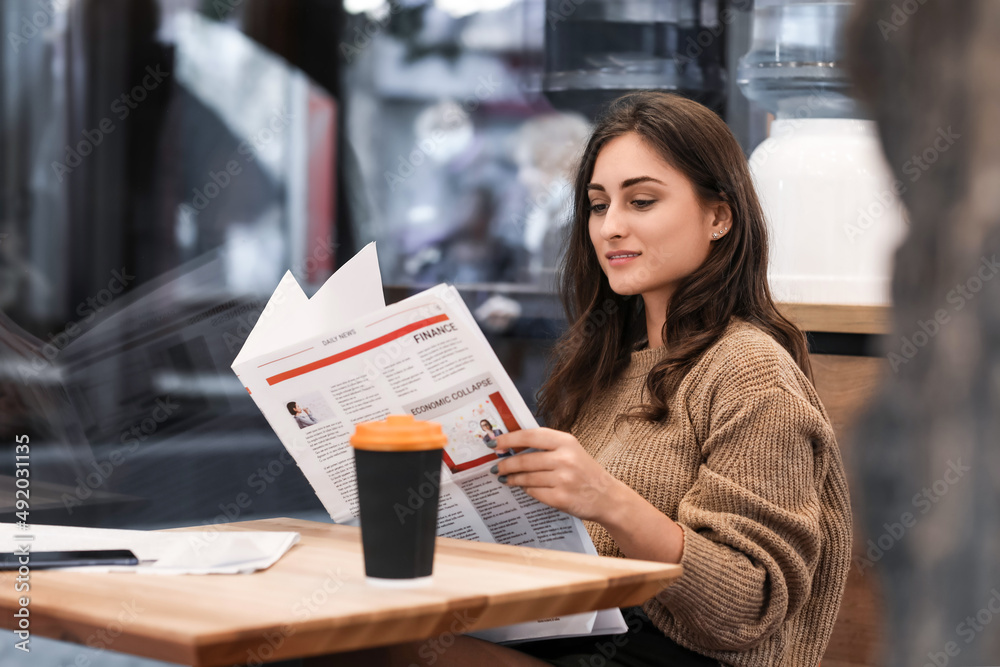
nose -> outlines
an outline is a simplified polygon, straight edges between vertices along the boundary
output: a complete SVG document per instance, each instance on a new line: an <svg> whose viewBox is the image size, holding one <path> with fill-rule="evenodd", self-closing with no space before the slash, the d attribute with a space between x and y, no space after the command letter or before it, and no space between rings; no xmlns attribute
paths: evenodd
<svg viewBox="0 0 1000 667"><path fill-rule="evenodd" d="M616 205L612 202L609 206L601 220L600 233L601 237L606 240L610 240L623 237L627 231L625 217L624 213L618 209Z"/></svg>

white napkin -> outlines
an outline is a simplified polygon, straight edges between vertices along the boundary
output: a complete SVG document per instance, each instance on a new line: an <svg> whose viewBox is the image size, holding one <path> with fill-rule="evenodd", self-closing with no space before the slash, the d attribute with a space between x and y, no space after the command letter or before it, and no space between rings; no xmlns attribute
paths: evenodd
<svg viewBox="0 0 1000 667"><path fill-rule="evenodd" d="M82 528L44 525L30 525L24 530L12 523L0 523L0 549L12 554L18 545L29 544L29 552L105 549L130 549L141 562L138 566L94 566L62 568L58 570L98 573L117 572L134 572L148 574L244 574L267 568L279 560L301 538L298 532L246 531L152 531Z"/></svg>

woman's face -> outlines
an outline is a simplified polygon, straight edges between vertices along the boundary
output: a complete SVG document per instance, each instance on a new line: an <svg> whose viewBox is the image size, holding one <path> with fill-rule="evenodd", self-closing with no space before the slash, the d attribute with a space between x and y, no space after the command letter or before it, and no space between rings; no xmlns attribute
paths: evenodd
<svg viewBox="0 0 1000 667"><path fill-rule="evenodd" d="M294 412L297 414L301 413L303 411L302 410L296 403L293 407Z"/></svg>
<svg viewBox="0 0 1000 667"><path fill-rule="evenodd" d="M724 227L729 227L729 208L724 203L703 207L687 177L667 163L634 132L609 140L597 155L588 192L590 202L589 233L599 262L614 292L621 295L642 294L648 305L651 296L665 305L679 281L694 272L708 257L714 232L722 236Z"/></svg>
<svg viewBox="0 0 1000 667"><path fill-rule="evenodd" d="M490 432L491 430L491 426L488 421L483 421L480 423L482 431Z"/></svg>

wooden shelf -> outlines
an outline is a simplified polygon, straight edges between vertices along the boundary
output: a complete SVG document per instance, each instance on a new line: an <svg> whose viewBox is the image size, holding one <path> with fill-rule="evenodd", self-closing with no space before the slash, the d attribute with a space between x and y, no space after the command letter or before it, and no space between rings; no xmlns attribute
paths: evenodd
<svg viewBox="0 0 1000 667"><path fill-rule="evenodd" d="M888 334L891 328L891 306L841 305L788 303L778 303L778 307L782 314L794 322L803 330L809 332L821 332L867 334Z"/></svg>

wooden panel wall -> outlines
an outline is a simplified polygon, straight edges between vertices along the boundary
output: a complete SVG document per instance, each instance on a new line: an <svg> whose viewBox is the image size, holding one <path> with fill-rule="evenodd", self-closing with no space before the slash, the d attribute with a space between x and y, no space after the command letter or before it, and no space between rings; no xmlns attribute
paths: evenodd
<svg viewBox="0 0 1000 667"><path fill-rule="evenodd" d="M856 417L869 403L876 391L883 374L888 371L888 364L884 357L864 357L821 355L811 355L815 385L833 424L847 469L849 486L853 489L858 487L852 478L852 430ZM876 569L868 569L862 574L856 566L852 566L837 622L821 667L874 667L880 663L884 616ZM863 553L860 527L855 523L855 558ZM857 496L852 495L853 514L858 517Z"/></svg>

